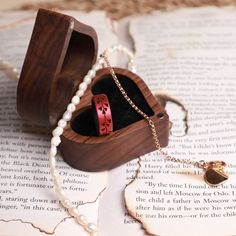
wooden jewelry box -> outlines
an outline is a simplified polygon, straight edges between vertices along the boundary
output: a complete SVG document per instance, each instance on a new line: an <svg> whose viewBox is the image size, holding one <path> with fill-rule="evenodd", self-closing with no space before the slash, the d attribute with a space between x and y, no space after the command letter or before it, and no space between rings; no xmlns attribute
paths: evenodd
<svg viewBox="0 0 236 236"><path fill-rule="evenodd" d="M39 9L35 24L21 73L17 91L17 111L24 118L46 126L51 130L55 127L73 96L84 76L94 63L97 57L98 42L95 30L89 26L79 22L72 17L44 9ZM112 79L107 67L99 70L78 105L71 120L67 125L61 137L62 142L59 147L63 159L74 168L87 171L97 171L108 170L147 153L155 150L154 142L149 125L127 102L122 96ZM158 134L161 147L168 145L169 127L169 118L163 107L157 101L141 78L137 75L125 69L113 68L120 82L134 103L154 121ZM113 123L113 132L104 136L97 135L91 109L92 95L105 93L110 101Z"/></svg>

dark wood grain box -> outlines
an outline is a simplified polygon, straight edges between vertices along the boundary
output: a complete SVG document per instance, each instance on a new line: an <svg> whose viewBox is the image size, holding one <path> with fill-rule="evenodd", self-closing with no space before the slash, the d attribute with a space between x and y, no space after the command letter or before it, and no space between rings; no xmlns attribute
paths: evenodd
<svg viewBox="0 0 236 236"><path fill-rule="evenodd" d="M48 10L39 9L20 77L17 94L17 111L24 118L46 126L51 130L55 127L62 115L84 76L96 60L98 47L98 40L95 30L89 26L79 22L72 17ZM107 68L103 68L98 71L96 76L82 98L71 120L67 125L61 138L62 142L59 147L62 157L69 165L80 170L93 171L109 170L148 152L154 151L155 147L150 128L145 120L133 110L121 95L114 83ZM125 69L115 68L114 69L121 83L133 101L146 113L152 118L157 129L161 147L168 145L169 127L169 118L163 107L157 101L141 78L137 75ZM108 97L111 105L114 126L114 130L111 134L104 136L97 136L92 114L91 101L93 94L105 93Z"/></svg>

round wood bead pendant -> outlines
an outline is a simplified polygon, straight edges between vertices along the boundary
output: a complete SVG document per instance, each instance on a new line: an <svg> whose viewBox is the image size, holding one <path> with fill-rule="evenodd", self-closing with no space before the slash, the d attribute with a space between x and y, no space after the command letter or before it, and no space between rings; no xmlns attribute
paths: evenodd
<svg viewBox="0 0 236 236"><path fill-rule="evenodd" d="M225 165L226 167L226 163L222 161L212 161L207 163L206 163L205 167L206 173L205 171L204 179L206 182L208 184L212 186L216 186L221 184L227 180L228 179L228 175L224 170Z"/></svg>

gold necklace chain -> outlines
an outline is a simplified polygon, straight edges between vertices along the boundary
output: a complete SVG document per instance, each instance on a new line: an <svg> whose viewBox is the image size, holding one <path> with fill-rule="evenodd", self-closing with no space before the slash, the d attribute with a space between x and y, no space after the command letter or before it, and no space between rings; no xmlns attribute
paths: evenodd
<svg viewBox="0 0 236 236"><path fill-rule="evenodd" d="M228 175L223 171L223 169L226 165L226 163L222 161L215 161L205 162L204 160L196 161L189 159L183 159L174 157L170 155L161 148L159 140L157 131L154 123L150 117L136 106L129 96L128 96L126 92L120 83L112 67L109 62L107 52L105 52L100 56L103 57L106 64L113 79L119 90L123 96L133 109L138 113L146 120L150 127L152 135L155 145L156 149L158 150L165 160L184 164L192 165L199 168L206 170L206 172L204 176L205 181L210 185L218 185L222 183L226 180L228 179Z"/></svg>
<svg viewBox="0 0 236 236"><path fill-rule="evenodd" d="M130 98L120 83L112 67L111 66L106 53L102 54L102 56L104 59L106 63L110 73L113 79L119 90L122 94L123 96L133 109L143 117L148 123L150 127L155 144L156 147L159 152L164 156L166 160L174 162L176 162L193 165L199 167L203 167L205 163L204 161L194 161L187 159L181 159L173 157L168 154L161 148L159 140L157 131L155 127L155 125L151 118L145 113L138 108Z"/></svg>

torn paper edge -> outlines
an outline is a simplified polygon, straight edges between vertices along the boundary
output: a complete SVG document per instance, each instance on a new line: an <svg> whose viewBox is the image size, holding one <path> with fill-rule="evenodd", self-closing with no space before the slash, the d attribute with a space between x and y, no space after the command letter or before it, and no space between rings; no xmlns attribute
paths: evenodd
<svg viewBox="0 0 236 236"><path fill-rule="evenodd" d="M55 234L56 230L60 224L64 222L68 219L72 219L74 217L70 216L66 216L68 217L65 217L56 224L51 232L49 231L47 231L38 226L37 226L33 223L28 221L24 221L21 219L11 219L7 220L3 219L0 219L0 222L8 223L11 222L20 222L24 224L28 224L32 226L34 228L38 230L39 230L40 233L44 233L48 235L52 235ZM95 200L93 201L85 202L77 205L76 207L83 206L88 204L92 204L97 202L102 194L106 189L106 187L104 187L98 194Z"/></svg>

